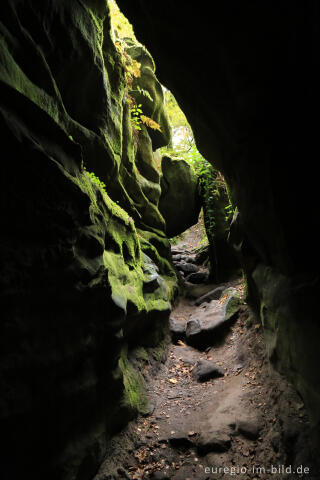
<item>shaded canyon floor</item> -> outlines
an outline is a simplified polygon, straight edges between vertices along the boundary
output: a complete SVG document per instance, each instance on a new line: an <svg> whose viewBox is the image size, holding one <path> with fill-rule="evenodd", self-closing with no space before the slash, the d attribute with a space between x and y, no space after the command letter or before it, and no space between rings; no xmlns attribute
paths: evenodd
<svg viewBox="0 0 320 480"><path fill-rule="evenodd" d="M106 458L94 480L129 479L145 479L200 480L237 478L254 480L303 478L313 480L320 479L319 469L312 455L308 438L309 422L302 400L287 381L272 368L267 358L261 325L256 319L243 299L243 284L240 278L226 284L212 296L216 299L203 298L198 301L191 297L218 287L217 285L198 285L186 290L188 298L180 296L171 315L171 338L160 366L146 362L143 373L148 385L149 414L136 419L110 443ZM208 330L203 335L199 329L209 318L225 316L225 304L228 300L228 290L240 297L240 304L221 330L208 339Z"/></svg>

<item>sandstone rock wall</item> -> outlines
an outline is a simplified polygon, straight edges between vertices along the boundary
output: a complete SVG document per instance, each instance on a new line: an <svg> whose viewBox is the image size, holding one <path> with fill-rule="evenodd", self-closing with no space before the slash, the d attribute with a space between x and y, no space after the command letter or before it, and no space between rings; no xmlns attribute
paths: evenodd
<svg viewBox="0 0 320 480"><path fill-rule="evenodd" d="M130 360L131 351L137 344L152 347L163 338L176 286L176 277L170 263L170 247L164 232L164 221L157 207L160 194L159 176L153 161L154 142L164 144L168 136L168 127L161 97L157 99L156 119L166 134L154 140L147 127L142 127L138 140L134 142L126 91L123 61L113 42L106 2L56 1L5 1L1 8L0 39L0 101L2 164L1 187L1 278L0 365L1 477L7 479L27 478L66 479L92 479L109 437L136 412L147 408L143 392L143 379ZM153 70L147 80L156 92L161 88ZM100 183L91 176L90 171L100 178Z"/></svg>
<svg viewBox="0 0 320 480"><path fill-rule="evenodd" d="M197 223L201 207L201 201L198 189L198 178L193 169L184 159L174 158L167 156L163 156L161 164L162 168L161 187L161 195L159 204L159 208L166 221L166 232L169 237L173 237L182 233L193 225Z"/></svg>

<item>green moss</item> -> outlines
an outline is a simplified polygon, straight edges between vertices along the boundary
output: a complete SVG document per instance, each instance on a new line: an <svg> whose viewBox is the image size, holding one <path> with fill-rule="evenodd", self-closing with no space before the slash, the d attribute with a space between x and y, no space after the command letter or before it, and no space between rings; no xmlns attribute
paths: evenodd
<svg viewBox="0 0 320 480"><path fill-rule="evenodd" d="M96 28L97 36L98 34L99 43L100 47L102 46L103 42L103 30L104 18L103 18L96 16L90 8L88 8L88 11L94 24Z"/></svg>
<svg viewBox="0 0 320 480"><path fill-rule="evenodd" d="M156 234L153 232L148 232L144 230L137 229L137 233L139 237L142 251L152 259L157 265L162 275L170 277L174 279L174 282L177 282L175 271L171 264L165 257L169 255L170 247L170 243L168 239ZM164 256L159 256L162 254Z"/></svg>
<svg viewBox="0 0 320 480"><path fill-rule="evenodd" d="M242 278L244 286L243 296L243 300L246 301L248 300L249 292L248 281L246 273L243 270L242 273Z"/></svg>
<svg viewBox="0 0 320 480"><path fill-rule="evenodd" d="M134 350L134 354L135 356L138 360L142 360L146 362L149 362L149 355L145 348L143 347L138 347Z"/></svg>
<svg viewBox="0 0 320 480"><path fill-rule="evenodd" d="M66 117L66 113L56 86L54 78L50 75L51 87L55 94L55 98L50 95L29 80L29 79L21 69L11 54L10 49L2 37L0 40L0 46L2 57L2 62L5 66L0 71L0 80L9 85L24 95L43 110L47 112L60 127L68 134L66 125L67 121Z"/></svg>
<svg viewBox="0 0 320 480"><path fill-rule="evenodd" d="M112 297L114 301L126 306L129 300L136 306L138 311L146 310L146 304L143 297L142 287L143 285L143 272L140 265L134 265L132 269L126 264L122 256L111 251L105 251L103 255L104 263L108 271L108 279L112 289Z"/></svg>
<svg viewBox="0 0 320 480"><path fill-rule="evenodd" d="M240 298L238 297L232 297L228 302L226 310L226 316L225 314L226 319L229 319L234 316L237 311L239 308L240 302Z"/></svg>
<svg viewBox="0 0 320 480"><path fill-rule="evenodd" d="M226 319L227 320L231 318L235 315L239 308L241 301L238 292L232 287L225 290L224 291L222 295L223 296L227 295L228 297L226 301L225 317Z"/></svg>
<svg viewBox="0 0 320 480"><path fill-rule="evenodd" d="M129 406L132 410L143 414L147 413L147 407L146 388L144 380L139 370L135 369L132 364L128 358L128 351L126 346L122 350L121 355L119 361L119 367L121 371L123 376L124 394L122 401L125 406Z"/></svg>

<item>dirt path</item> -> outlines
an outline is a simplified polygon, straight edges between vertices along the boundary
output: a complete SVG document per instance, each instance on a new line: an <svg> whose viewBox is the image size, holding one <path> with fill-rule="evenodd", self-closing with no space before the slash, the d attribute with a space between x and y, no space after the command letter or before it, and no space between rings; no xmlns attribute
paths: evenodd
<svg viewBox="0 0 320 480"><path fill-rule="evenodd" d="M284 378L272 370L266 358L261 326L250 313L247 305L243 301L237 312L212 347L203 346L203 336L195 335L195 339L200 339L201 348L194 348L175 335L176 344L169 344L167 357L155 376L152 366L145 368L152 413L135 421L110 444L108 457L94 480L121 479L170 479L174 480L209 479L285 479L304 478L310 480L319 480L320 476L311 458L309 442L309 424L303 403ZM220 315L228 296L222 295L220 299L195 305L194 301L181 297L171 316L171 323L182 326L191 325ZM242 296L243 289L240 279L230 283ZM191 338L187 341L192 344L197 345Z"/></svg>

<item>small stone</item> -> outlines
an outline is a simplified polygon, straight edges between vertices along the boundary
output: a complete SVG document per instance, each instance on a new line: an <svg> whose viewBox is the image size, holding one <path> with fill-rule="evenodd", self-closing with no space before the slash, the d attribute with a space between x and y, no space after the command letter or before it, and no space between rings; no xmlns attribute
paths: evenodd
<svg viewBox="0 0 320 480"><path fill-rule="evenodd" d="M205 360L199 360L194 368L192 373L195 379L199 382L204 382L209 380L213 378L216 378L224 376L224 371L213 362Z"/></svg>

